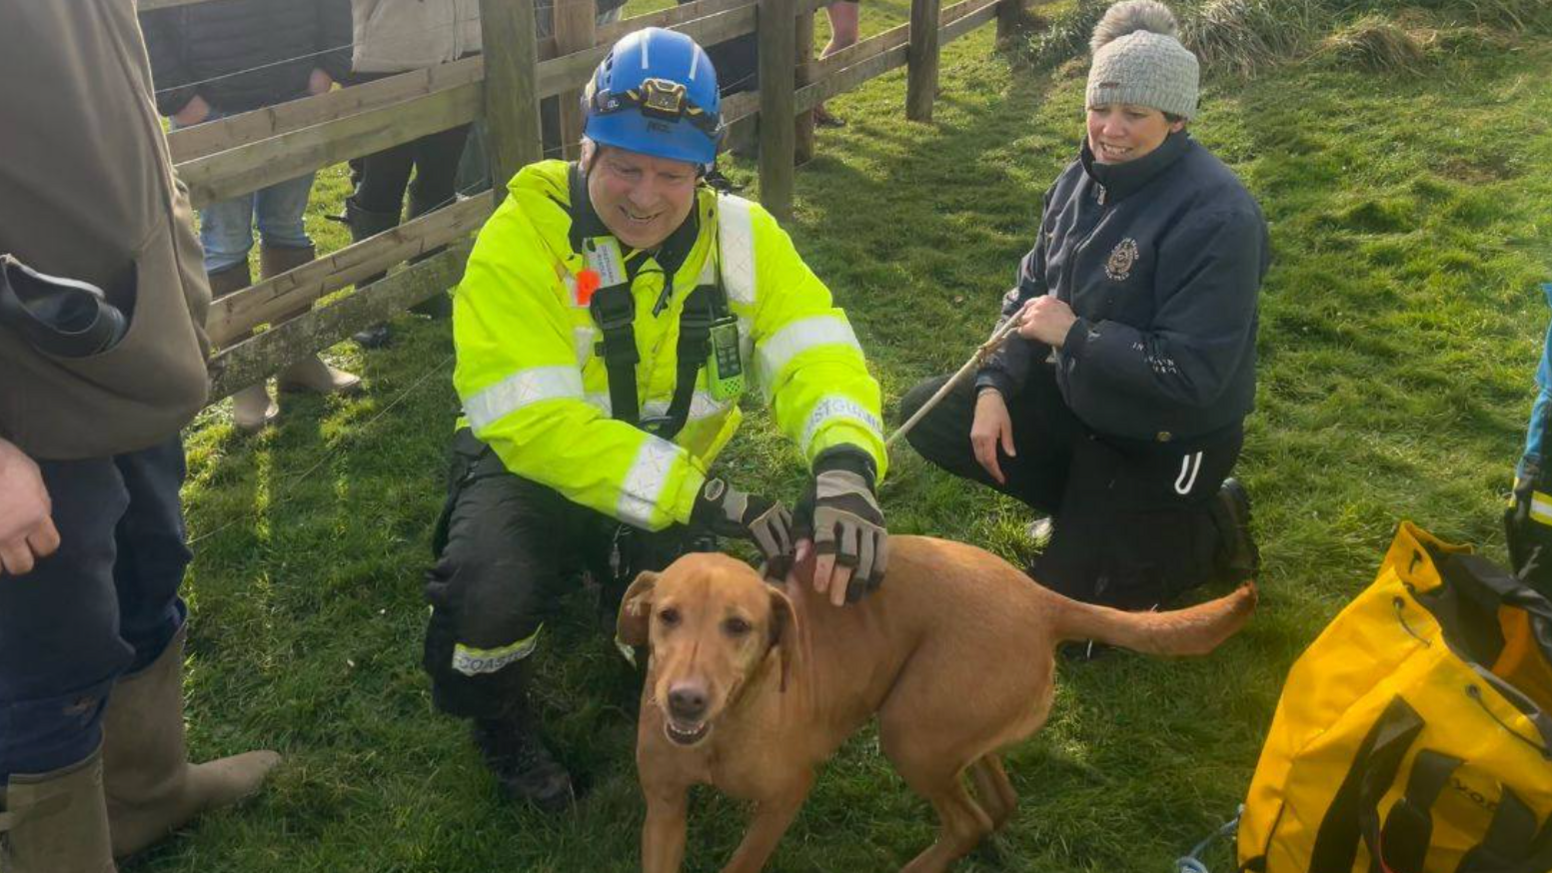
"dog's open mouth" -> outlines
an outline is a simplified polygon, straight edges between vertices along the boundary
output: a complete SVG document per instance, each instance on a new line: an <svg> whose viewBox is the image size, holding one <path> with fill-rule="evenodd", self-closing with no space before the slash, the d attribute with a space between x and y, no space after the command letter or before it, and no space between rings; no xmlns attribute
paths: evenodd
<svg viewBox="0 0 1552 873"><path fill-rule="evenodd" d="M678 724L671 718L664 719L665 733L670 741L680 746L692 746L703 740L711 732L711 725L707 722L701 722L689 724Z"/></svg>

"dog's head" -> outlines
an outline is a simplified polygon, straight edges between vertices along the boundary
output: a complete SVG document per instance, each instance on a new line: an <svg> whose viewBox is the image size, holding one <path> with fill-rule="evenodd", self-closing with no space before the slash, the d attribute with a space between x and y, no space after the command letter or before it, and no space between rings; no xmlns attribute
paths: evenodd
<svg viewBox="0 0 1552 873"><path fill-rule="evenodd" d="M618 619L618 639L629 645L650 647L654 676L651 697L665 714L665 731L670 742L691 747L708 737L716 721L770 658L778 659L782 688L786 683L796 639L796 621L791 601L744 563L720 554L697 553L683 556L661 573L644 572L635 579L624 597Z"/></svg>

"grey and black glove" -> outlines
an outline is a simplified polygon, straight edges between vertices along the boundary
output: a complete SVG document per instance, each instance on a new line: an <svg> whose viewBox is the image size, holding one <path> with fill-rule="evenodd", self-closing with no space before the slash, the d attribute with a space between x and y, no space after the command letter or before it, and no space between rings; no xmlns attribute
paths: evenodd
<svg viewBox="0 0 1552 873"><path fill-rule="evenodd" d="M772 572L784 573L793 551L792 516L783 504L733 488L720 478L708 478L703 486L692 509L691 524L717 535L751 540L760 550Z"/></svg>
<svg viewBox="0 0 1552 873"><path fill-rule="evenodd" d="M846 601L855 602L882 583L888 564L888 541L884 518L874 492L876 475L873 459L859 449L848 446L838 446L821 453L814 463L814 477L806 494L798 504L795 533L798 539L812 538L815 552L821 562L830 555L835 566L851 568L851 575L846 588Z"/></svg>

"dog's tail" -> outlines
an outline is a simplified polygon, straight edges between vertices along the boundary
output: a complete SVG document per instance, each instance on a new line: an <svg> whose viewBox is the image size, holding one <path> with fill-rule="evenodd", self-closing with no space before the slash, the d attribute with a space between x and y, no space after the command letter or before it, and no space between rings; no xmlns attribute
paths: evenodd
<svg viewBox="0 0 1552 873"><path fill-rule="evenodd" d="M1241 629L1254 610L1258 594L1253 583L1247 583L1226 596L1188 608L1165 612L1129 612L1077 602L1050 591L1055 636L1062 641L1092 640L1148 654L1172 656L1206 655Z"/></svg>

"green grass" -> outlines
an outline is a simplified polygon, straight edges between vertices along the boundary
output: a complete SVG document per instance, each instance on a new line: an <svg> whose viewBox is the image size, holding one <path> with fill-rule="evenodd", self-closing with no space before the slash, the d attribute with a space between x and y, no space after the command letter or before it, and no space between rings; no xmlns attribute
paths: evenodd
<svg viewBox="0 0 1552 873"><path fill-rule="evenodd" d="M1049 726L1007 757L1023 805L1008 829L959 867L964 871L1162 871L1241 801L1288 665L1333 613L1370 579L1399 518L1501 555L1500 507L1517 454L1547 313L1536 286L1552 266L1551 38L1543 33L1458 49L1421 76L1346 71L1328 62L1209 84L1194 133L1233 166L1266 207L1277 258L1262 295L1260 392L1238 473L1250 484L1265 561L1263 609L1248 629L1210 659L1164 663L1123 654L1063 671ZM218 405L190 429L187 508L197 556L185 590L193 611L188 712L193 753L206 757L259 746L280 748L288 759L265 794L240 812L219 813L124 868L130 873L621 871L634 869L642 810L632 766L632 722L614 702L612 655L592 629L586 594L567 598L540 657L543 705L562 754L591 787L576 814L555 819L501 805L459 722L434 713L419 659L426 609L419 592L457 403L448 383L448 326L403 317L392 349L364 354L347 342L330 356L367 377L370 392L354 402L287 397L282 426L257 440L238 437ZM831 102L849 127L820 133L820 156L798 174L795 241L850 313L891 406L915 380L956 366L985 334L1037 223L1040 193L1069 159L1080 134L1082 78L1032 72L992 55L989 27L947 49L935 124L903 121L903 71ZM833 760L769 868L776 871L895 870L932 838L932 813L901 784L866 732ZM930 469L905 449L882 492L892 529L954 537L1021 559L1026 509ZM801 471L763 414L754 414L726 462L738 482L794 498ZM742 833L739 805L703 791L693 804L687 870L717 871ZM345 243L338 227L317 217L336 208L345 183L337 170L322 173L310 225L326 250ZM905 17L904 2L866 3L869 33Z"/></svg>

